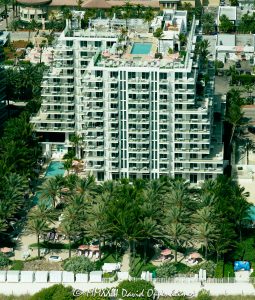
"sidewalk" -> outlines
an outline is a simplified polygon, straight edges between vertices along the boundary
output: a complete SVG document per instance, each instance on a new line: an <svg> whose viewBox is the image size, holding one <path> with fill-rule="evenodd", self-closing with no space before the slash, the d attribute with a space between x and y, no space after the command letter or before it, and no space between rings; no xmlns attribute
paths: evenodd
<svg viewBox="0 0 255 300"><path fill-rule="evenodd" d="M157 291L161 296L168 295L176 295L179 291L189 296L195 296L202 289L208 290L212 296L224 295L255 295L255 290L252 284L246 283L206 284L202 288L200 283L182 283L178 284L160 283L155 283L155 287ZM43 288L51 287L54 283L23 283L0 283L1 294L10 295L34 294ZM82 291L90 291L94 289L115 288L120 282L115 282L113 283L65 283L64 286L71 286L75 289L78 289Z"/></svg>

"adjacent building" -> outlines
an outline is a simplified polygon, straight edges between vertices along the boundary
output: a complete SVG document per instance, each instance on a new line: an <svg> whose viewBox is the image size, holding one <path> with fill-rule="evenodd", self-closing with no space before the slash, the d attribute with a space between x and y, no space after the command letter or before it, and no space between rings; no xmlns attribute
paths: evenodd
<svg viewBox="0 0 255 300"><path fill-rule="evenodd" d="M220 120L214 117L215 113L221 113L223 108L214 97L214 63L208 69L209 80L204 85L204 93L196 96L196 86L199 66L194 54L196 39L194 21L187 37L186 47L177 39L180 33L186 34L187 27L185 12L166 10L161 17L153 21L154 27L163 26L164 31L163 40L156 39L142 20L130 21L128 34L116 26L124 20L116 20L116 24L105 20L94 20L92 26L86 30L80 30L75 22L69 23L65 30L61 35L55 48L54 62L50 71L45 74L42 93L43 100L41 111L31 120L41 139L45 156L61 156L72 146L69 141L70 135L75 134L81 136L83 140L77 154L84 162L84 169L87 173L94 174L98 181L122 178L156 178L167 175L186 179L193 183L198 183L223 173L222 125ZM162 59L155 58L158 51L162 53Z"/></svg>

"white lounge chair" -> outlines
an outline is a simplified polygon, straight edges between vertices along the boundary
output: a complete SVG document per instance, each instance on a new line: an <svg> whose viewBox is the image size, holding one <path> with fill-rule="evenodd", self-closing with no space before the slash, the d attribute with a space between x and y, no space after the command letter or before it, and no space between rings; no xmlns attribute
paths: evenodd
<svg viewBox="0 0 255 300"><path fill-rule="evenodd" d="M90 252L88 257L91 258L93 257L93 252L92 251Z"/></svg>
<svg viewBox="0 0 255 300"><path fill-rule="evenodd" d="M99 257L99 252L96 252L95 257L97 260Z"/></svg>
<svg viewBox="0 0 255 300"><path fill-rule="evenodd" d="M89 254L88 251L85 251L84 255L86 256L84 257L88 257Z"/></svg>

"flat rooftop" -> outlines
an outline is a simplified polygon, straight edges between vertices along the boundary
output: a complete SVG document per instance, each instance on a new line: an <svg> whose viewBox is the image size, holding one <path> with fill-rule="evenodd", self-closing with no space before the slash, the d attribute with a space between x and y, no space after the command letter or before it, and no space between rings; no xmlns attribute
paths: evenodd
<svg viewBox="0 0 255 300"><path fill-rule="evenodd" d="M236 21L237 17L237 12L236 7L232 6L219 6L219 17L223 16L221 15L225 15L232 21Z"/></svg>

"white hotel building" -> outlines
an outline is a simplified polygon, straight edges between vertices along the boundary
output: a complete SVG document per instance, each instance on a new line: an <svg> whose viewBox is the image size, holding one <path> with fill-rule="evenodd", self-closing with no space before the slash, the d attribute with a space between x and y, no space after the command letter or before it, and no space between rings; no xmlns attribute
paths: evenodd
<svg viewBox="0 0 255 300"><path fill-rule="evenodd" d="M213 95L214 89L214 69L209 69L210 78L204 89L204 96L196 97L196 84L198 73L198 65L194 58L194 52L196 40L194 21L189 33L185 50L180 51L179 33L186 31L186 12L169 10L152 22L150 31L142 20L128 21L129 30L127 36L117 28L123 20L93 20L88 30L72 29L70 23L61 35L55 48L54 61L51 69L44 77L42 94L43 102L40 111L31 119L41 139L45 155L54 155L66 152L71 145L69 141L70 133L82 136L83 141L79 148L79 156L83 159L85 172L94 174L98 181L125 177L132 178L157 178L165 175L184 178L195 184L223 173L222 121L214 121L214 112L223 113L225 106L217 102ZM164 26L164 35L160 43L160 51L164 56L160 59L155 58L158 40L149 32L162 25ZM169 47L174 50L174 54L168 54Z"/></svg>

